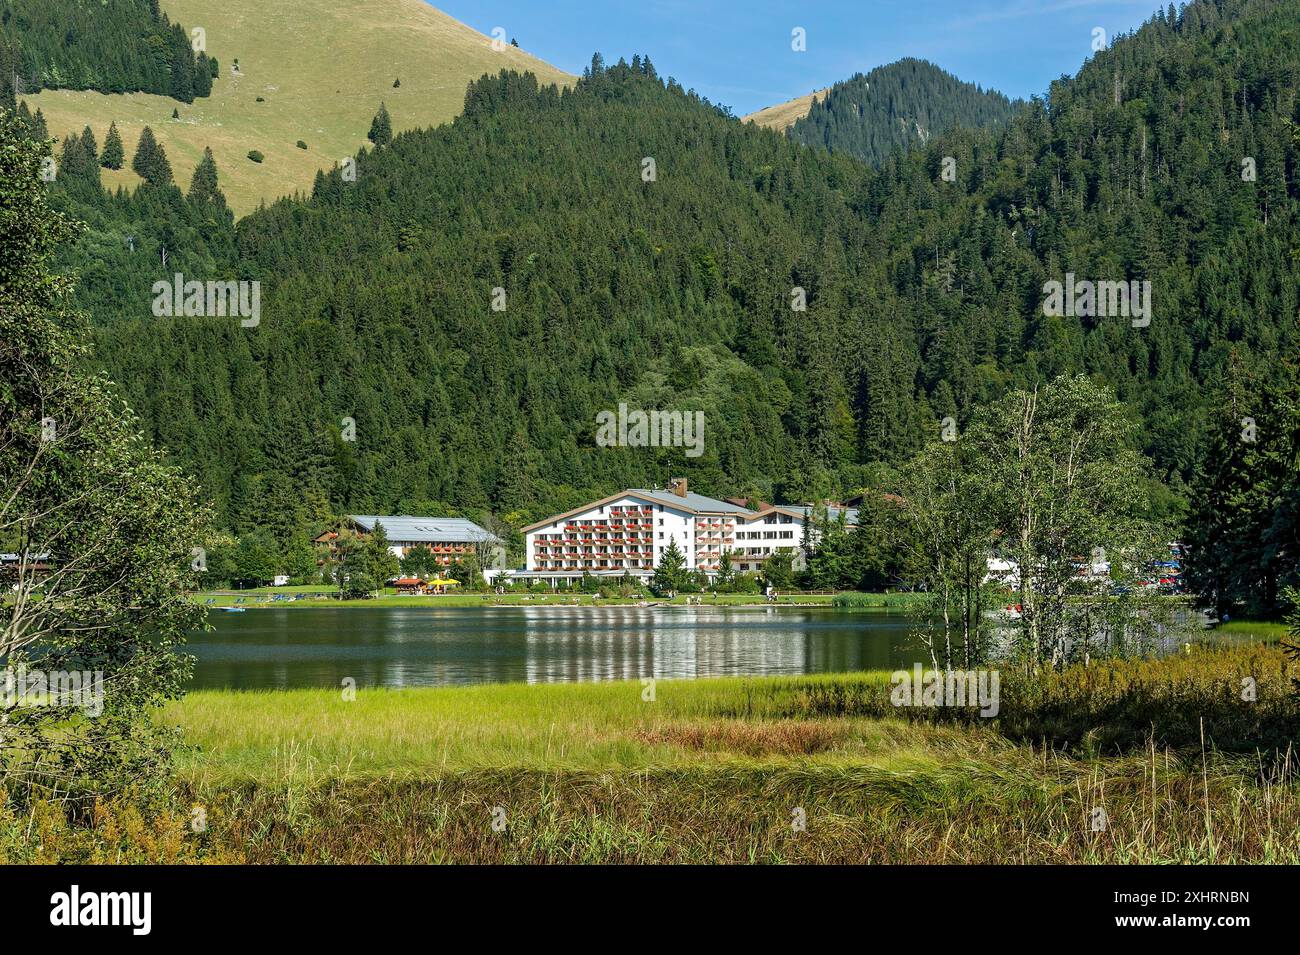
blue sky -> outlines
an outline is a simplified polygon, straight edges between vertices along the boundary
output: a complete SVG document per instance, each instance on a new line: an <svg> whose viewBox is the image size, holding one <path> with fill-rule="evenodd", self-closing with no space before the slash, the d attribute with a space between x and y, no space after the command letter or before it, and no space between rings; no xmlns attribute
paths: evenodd
<svg viewBox="0 0 1300 955"><path fill-rule="evenodd" d="M819 2L772 0L435 0L434 6L488 35L499 25L526 50L563 69L579 74L597 49L610 61L648 52L658 71L741 114L812 91L861 71L908 56L927 58L965 80L1021 97L1044 93L1051 80L1074 71L1090 55L1094 27L1103 27L1109 36L1138 27L1160 6L1159 0L826 0ZM807 52L791 51L791 30L797 26L806 29Z"/></svg>

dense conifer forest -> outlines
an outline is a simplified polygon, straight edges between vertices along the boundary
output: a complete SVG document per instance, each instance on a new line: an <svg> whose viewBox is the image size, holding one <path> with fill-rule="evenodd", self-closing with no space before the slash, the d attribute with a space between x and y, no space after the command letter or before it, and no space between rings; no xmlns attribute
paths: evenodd
<svg viewBox="0 0 1300 955"><path fill-rule="evenodd" d="M904 151L957 127L980 128L1006 123L1024 103L962 81L928 61L906 58L834 84L823 98L814 101L808 114L792 125L788 133L794 140L855 156L877 166L898 150Z"/></svg>
<svg viewBox="0 0 1300 955"><path fill-rule="evenodd" d="M1000 124L937 133L873 167L841 149L831 153L740 122L657 73L647 57L608 66L597 56L577 88L562 92L515 73L483 78L468 90L464 114L449 127L401 134L318 178L311 195L281 201L233 224L210 165L188 195L163 177L132 195L103 193L94 164L82 162L53 185L54 201L87 224L65 267L77 270L97 353L150 431L196 477L230 533L265 533L285 552L334 512L499 514L517 525L616 490L684 474L700 492L802 502L894 487L899 473L950 417L960 432L975 410L1011 389L1083 372L1112 388L1137 424L1159 515L1182 525L1200 552L1205 591L1268 579L1267 594L1237 594L1274 610L1277 588L1294 579L1300 545L1300 408L1297 402L1300 1L1203 0L1156 16ZM705 410L705 453L595 447L595 415L624 401L635 407ZM155 318L151 288L173 277L261 281L261 323L249 329L233 318ZM1070 274L1093 281L1150 281L1151 320L1044 315L1044 284Z"/></svg>
<svg viewBox="0 0 1300 955"><path fill-rule="evenodd" d="M105 93L146 92L169 96L185 102L209 95L218 64L201 51L196 54L191 37L183 26L171 23L158 7L158 0L0 0L0 103L13 107L15 92L31 94L43 89L97 90Z"/></svg>

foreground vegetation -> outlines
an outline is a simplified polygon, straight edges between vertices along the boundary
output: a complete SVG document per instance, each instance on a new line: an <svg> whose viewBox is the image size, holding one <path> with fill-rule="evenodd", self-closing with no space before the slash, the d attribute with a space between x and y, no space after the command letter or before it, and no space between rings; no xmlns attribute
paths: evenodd
<svg viewBox="0 0 1300 955"><path fill-rule="evenodd" d="M69 813L44 804L0 816L0 857L9 861L308 862L1262 862L1300 863L1300 794L1291 747L1297 716L1281 651L1260 645L1194 651L1161 661L1095 664L1032 680L1004 671L999 718L985 721L967 711L894 709L887 674L659 682L650 701L640 682L359 691L352 701L333 691L198 692L164 710L162 721L181 726L193 747L182 755L174 782L158 793L135 793ZM1255 700L1242 700L1245 678L1255 680Z"/></svg>

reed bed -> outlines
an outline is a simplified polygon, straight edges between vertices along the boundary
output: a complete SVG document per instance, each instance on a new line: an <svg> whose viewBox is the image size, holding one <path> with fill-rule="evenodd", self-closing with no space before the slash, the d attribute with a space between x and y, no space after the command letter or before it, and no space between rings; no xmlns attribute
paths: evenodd
<svg viewBox="0 0 1300 955"><path fill-rule="evenodd" d="M334 693L196 693L161 715L184 729L191 746L168 785L86 807L9 803L0 809L0 861L124 862L387 863L1300 863L1300 791L1292 745L1299 722L1281 650L1253 645L1197 649L1160 661L1110 662L1034 677L1007 671L997 719L949 709L893 708L887 674L662 682L648 701L639 683L363 691L350 703Z"/></svg>

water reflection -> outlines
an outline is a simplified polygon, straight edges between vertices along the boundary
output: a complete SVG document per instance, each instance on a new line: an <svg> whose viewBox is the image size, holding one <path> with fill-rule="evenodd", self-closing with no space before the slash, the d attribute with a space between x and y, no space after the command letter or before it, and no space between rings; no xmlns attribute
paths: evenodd
<svg viewBox="0 0 1300 955"><path fill-rule="evenodd" d="M718 608L524 608L324 608L260 609L241 614L214 614L215 631L197 636L190 646L198 661L193 687L251 688L336 687L348 676L360 686L409 687L501 682L588 682L641 678L693 678L728 675L795 674L906 667L926 657L906 640L912 622L904 615L882 612L849 612L830 609Z"/></svg>

